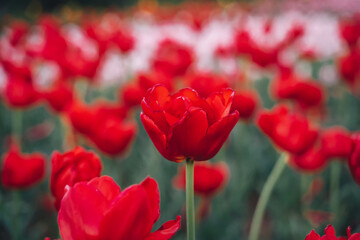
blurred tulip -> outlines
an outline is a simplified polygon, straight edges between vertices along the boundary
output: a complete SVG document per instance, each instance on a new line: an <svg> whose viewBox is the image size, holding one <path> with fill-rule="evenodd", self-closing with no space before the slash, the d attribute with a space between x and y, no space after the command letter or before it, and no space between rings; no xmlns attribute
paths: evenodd
<svg viewBox="0 0 360 240"><path fill-rule="evenodd" d="M299 155L292 155L289 159L289 164L295 168L297 170L303 172L315 172L319 171L323 169L327 163L327 159L326 155L320 147L316 146L309 149L305 152Z"/></svg>
<svg viewBox="0 0 360 240"><path fill-rule="evenodd" d="M308 119L296 113L291 113L285 105L279 105L271 110L263 110L260 114L258 120L258 125L261 130L279 147L283 150L287 151L293 154L303 154L313 146L318 136L318 130L310 123Z"/></svg>
<svg viewBox="0 0 360 240"><path fill-rule="evenodd" d="M240 119L247 120L248 120L254 115L255 111L259 104L260 100L256 91L246 90L237 90L235 93L233 100L233 105L232 103L231 111L235 111L235 110L239 112Z"/></svg>
<svg viewBox="0 0 360 240"><path fill-rule="evenodd" d="M160 43L153 60L153 66L156 71L163 72L170 76L175 77L184 75L192 63L193 61L193 54L191 50L187 47L171 40L165 40Z"/></svg>
<svg viewBox="0 0 360 240"><path fill-rule="evenodd" d="M3 164L1 172L1 180L4 187L14 189L18 189L27 188L32 186L40 182L44 178L45 172L45 167L46 161L44 155L39 153L25 154L21 153L18 146L13 144L10 148L8 152L3 156Z"/></svg>
<svg viewBox="0 0 360 240"><path fill-rule="evenodd" d="M102 164L100 158L95 154L93 152L87 151L80 147L76 147L76 148L61 155L58 151L54 152L51 158L52 163L51 172L50 186L52 194L55 198L55 206L59 211L61 200L65 193L65 187L68 186L72 187L75 183L84 181L88 181L96 177L99 177L102 169Z"/></svg>
<svg viewBox="0 0 360 240"><path fill-rule="evenodd" d="M188 86L194 89L203 98L205 98L211 95L212 93L217 92L224 88L230 88L229 83L226 79L225 77L209 72L196 72L186 76L187 86Z"/></svg>
<svg viewBox="0 0 360 240"><path fill-rule="evenodd" d="M142 107L141 120L146 130L158 151L167 159L171 161L179 162L189 158L196 161L207 160L215 156L229 135L239 118L239 112L230 112L234 92L230 89L225 89L220 92L215 93L205 99L200 97L196 91L190 88L185 88L174 94L170 95L168 90L163 86L157 85L148 91L142 102Z"/></svg>
<svg viewBox="0 0 360 240"><path fill-rule="evenodd" d="M31 106L33 104L39 100L40 96L39 92L34 88L31 82L24 79L19 78L15 76L10 76L7 83L5 90L5 99L8 104L13 107L22 107L22 108Z"/></svg>
<svg viewBox="0 0 360 240"><path fill-rule="evenodd" d="M348 159L348 165L351 173L356 183L360 185L360 135L358 134L354 134L356 135L352 136L353 142L353 148L351 153Z"/></svg>
<svg viewBox="0 0 360 240"><path fill-rule="evenodd" d="M344 41L348 44L348 46L352 47L356 46L357 43L360 37L360 16L353 16L352 18L344 19L340 22L339 27L339 29L340 35Z"/></svg>
<svg viewBox="0 0 360 240"><path fill-rule="evenodd" d="M70 108L72 103L73 103L74 98L72 89L65 83L61 82L59 82L59 83L55 85L50 89L42 93L44 99L48 102L52 109L58 112L61 112L65 111Z"/></svg>
<svg viewBox="0 0 360 240"><path fill-rule="evenodd" d="M229 171L228 167L225 162L219 162L213 164L209 162L195 163L194 172L194 193L202 197L207 197L207 198L211 197L221 190L227 182L229 178ZM173 179L173 184L176 188L180 189L185 190L186 185L185 166L183 166L178 169L178 174Z"/></svg>
<svg viewBox="0 0 360 240"><path fill-rule="evenodd" d="M321 147L324 152L328 158L342 158L347 159L351 153L353 148L353 142L350 136L350 135L344 128L340 127L331 127L333 128L326 129L322 131L321 138Z"/></svg>
<svg viewBox="0 0 360 240"><path fill-rule="evenodd" d="M309 108L316 107L321 107L324 103L324 91L322 87L317 83L313 81L303 79L293 73L292 74L292 70L287 70L289 71L282 72L278 78L274 81L272 89L274 97L278 99L292 100L295 101L300 108L305 110Z"/></svg>
<svg viewBox="0 0 360 240"><path fill-rule="evenodd" d="M88 182L77 183L73 187L69 187L62 201L58 217L58 222L62 239L67 240L75 239L80 240L90 239L97 240L103 239L114 240L124 239L141 240L168 240L180 229L180 216L175 220L168 221L156 231L151 233L154 224L158 219L160 215L160 199L158 186L155 180L149 177L139 184L133 185L122 191L112 178L107 176L103 176L99 178L95 178Z"/></svg>

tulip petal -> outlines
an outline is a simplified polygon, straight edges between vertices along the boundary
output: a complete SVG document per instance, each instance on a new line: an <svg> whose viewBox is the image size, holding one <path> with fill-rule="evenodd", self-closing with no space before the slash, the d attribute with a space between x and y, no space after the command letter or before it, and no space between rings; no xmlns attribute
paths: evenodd
<svg viewBox="0 0 360 240"><path fill-rule="evenodd" d="M146 114L142 113L141 113L140 117L146 131L157 149L163 157L169 160L178 159L183 159L182 155L178 155L174 152L169 152L166 147L166 135L162 132L160 130L153 120L151 120Z"/></svg>
<svg viewBox="0 0 360 240"><path fill-rule="evenodd" d="M85 181L77 184L65 194L61 202L61 206L58 217L58 222L61 236L63 240L69 240L76 239L78 240L95 239L99 236L99 231L98 227L108 206L108 203L102 193L95 188L86 184Z"/></svg>
<svg viewBox="0 0 360 240"><path fill-rule="evenodd" d="M158 230L154 232L149 234L144 240L167 240L169 239L180 229L181 225L181 217L179 216L177 216L176 220L171 220L162 225Z"/></svg>
<svg viewBox="0 0 360 240"><path fill-rule="evenodd" d="M144 189L147 193L148 197L149 202L150 200L150 205L152 209L153 222L155 223L158 219L160 215L160 195L158 185L156 181L152 178L148 177L140 184Z"/></svg>
<svg viewBox="0 0 360 240"><path fill-rule="evenodd" d="M99 234L101 239L112 240L142 240L149 232L150 234L153 224L153 213L151 204L151 200L148 199L148 193L142 185L133 185L122 192L114 201L111 206L105 214L103 219L100 224Z"/></svg>
<svg viewBox="0 0 360 240"><path fill-rule="evenodd" d="M208 122L206 112L198 108L194 108L187 113L189 114L184 115L183 119L176 123L173 128L172 135L168 143L168 149L171 150L176 149L180 152L186 157L192 157L198 153L198 148L201 141L205 136L208 128Z"/></svg>
<svg viewBox="0 0 360 240"><path fill-rule="evenodd" d="M211 158L216 155L216 154L220 149L228 137L231 131L236 124L239 118L239 114L236 110L235 112L226 117L221 119L210 126L207 133L205 137L201 142L198 153L206 153L204 154L195 156L194 159L197 160L207 160Z"/></svg>
<svg viewBox="0 0 360 240"><path fill-rule="evenodd" d="M103 177L98 177L91 180L88 184L88 185L93 187L102 193L105 198L110 202L114 200L121 192L121 191L120 187L116 184L112 178L108 176L101 176Z"/></svg>

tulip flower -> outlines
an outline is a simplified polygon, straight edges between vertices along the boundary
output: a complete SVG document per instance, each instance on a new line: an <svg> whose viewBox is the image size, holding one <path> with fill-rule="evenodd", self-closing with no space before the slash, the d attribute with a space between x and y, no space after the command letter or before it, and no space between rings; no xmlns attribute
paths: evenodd
<svg viewBox="0 0 360 240"><path fill-rule="evenodd" d="M291 113L285 105L280 105L271 110L265 110L261 112L258 121L258 125L261 130L281 149L297 155L305 152L313 146L318 136L318 131L308 120L308 119L296 113Z"/></svg>
<svg viewBox="0 0 360 240"><path fill-rule="evenodd" d="M37 90L36 90L32 84L32 82L26 79L21 78L17 77L19 76L11 75L8 80L5 90L5 99L7 103L11 106L16 107L27 107L33 104L39 100L40 96L40 95Z"/></svg>
<svg viewBox="0 0 360 240"><path fill-rule="evenodd" d="M360 185L360 135L358 134L356 134L352 137L353 141L353 148L351 153L348 159L348 165L351 173L356 183Z"/></svg>
<svg viewBox="0 0 360 240"><path fill-rule="evenodd" d="M248 120L254 115L255 111L258 106L260 101L256 91L244 90L237 90L235 93L233 100L233 105L232 103L231 111L235 111L235 110L239 112L240 119L247 120Z"/></svg>
<svg viewBox="0 0 360 240"><path fill-rule="evenodd" d="M295 168L295 169L300 171L303 172L315 172L319 171L324 168L327 162L327 156L322 148L318 146L315 146L306 151L306 152L299 155L291 155L289 159L289 164Z"/></svg>
<svg viewBox="0 0 360 240"><path fill-rule="evenodd" d="M231 112L231 108L234 91L230 89L224 89L220 92L214 93L207 98L201 98L197 92L190 88L184 88L171 96L166 86L156 85L148 91L142 102L142 107L141 120L148 134L159 152L167 159L171 161L180 162L186 160L186 197L187 219L187 230L188 240L195 240L194 191L194 161L207 160L214 157L228 137L231 131L239 119L239 113L236 111Z"/></svg>
<svg viewBox="0 0 360 240"><path fill-rule="evenodd" d="M159 44L159 47L156 52L153 60L153 68L157 71L163 72L170 76L176 77L184 75L192 63L193 61L193 54L191 50L187 47L171 40L165 40Z"/></svg>
<svg viewBox="0 0 360 240"><path fill-rule="evenodd" d="M17 189L26 188L30 187L40 182L44 178L45 172L45 165L46 161L44 155L40 153L25 154L21 153L17 145L12 145L10 149L3 157L3 164L1 172L1 181L4 187Z"/></svg>
<svg viewBox="0 0 360 240"><path fill-rule="evenodd" d="M351 234L351 229L352 228L348 227L347 232L347 237L336 237L334 228L330 225L328 225L325 229L325 235L323 236L322 237L313 230L306 236L305 240L359 240L360 238L360 233L357 233Z"/></svg>
<svg viewBox="0 0 360 240"><path fill-rule="evenodd" d="M70 108L74 98L73 93L69 86L62 82L59 82L59 83L55 85L50 89L42 93L44 99L48 102L52 109L58 112L62 112L65 111Z"/></svg>
<svg viewBox="0 0 360 240"><path fill-rule="evenodd" d="M95 154L93 152L87 151L80 147L76 147L76 148L63 154L56 152L52 155L51 159L52 163L51 172L50 186L52 194L55 198L55 207L59 209L61 200L65 192L65 187L68 186L72 187L75 183L83 181L88 181L96 177L99 177L102 169L101 159Z"/></svg>
<svg viewBox="0 0 360 240"><path fill-rule="evenodd" d="M322 131L321 138L321 145L323 150L329 159L330 158L342 158L347 159L351 153L353 148L353 142L350 135L344 128L340 127L335 127L327 129L326 129Z"/></svg>
<svg viewBox="0 0 360 240"><path fill-rule="evenodd" d="M142 107L141 120L146 130L158 151L167 159L171 161L179 162L189 158L196 161L207 160L211 158L218 152L230 133L239 118L239 113L231 110L232 100L235 93L230 89L225 89L220 92L215 93L205 99L200 97L196 91L190 88L185 88L174 94L170 95L168 90L164 86L158 85L148 90L148 91L142 102Z"/></svg>
<svg viewBox="0 0 360 240"><path fill-rule="evenodd" d="M324 90L320 85L315 82L310 80L303 79L291 72L293 71L288 69L283 71L280 75L274 82L272 90L274 97L278 99L291 100L295 101L300 108L305 110L314 107L318 107L323 105L324 99Z"/></svg>
<svg viewBox="0 0 360 240"><path fill-rule="evenodd" d="M63 240L84 240L89 239L98 240L102 239L113 240L127 239L130 240L169 240L180 229L180 215L174 220L168 221L156 231L151 233L154 224L158 219L160 215L160 199L158 186L155 180L149 177L139 184L133 185L122 191L112 178L107 176L101 176L103 177L95 178L88 182L81 182L69 187L62 200L58 218L58 222L61 236Z"/></svg>
<svg viewBox="0 0 360 240"><path fill-rule="evenodd" d="M194 169L194 190L195 194L205 198L210 198L223 188L229 178L229 171L228 167L225 162L221 162L212 164L208 162L200 162L195 164ZM185 189L186 185L185 166L184 166L180 168L179 167L177 176L174 177L173 181L173 185L177 188L181 189Z"/></svg>

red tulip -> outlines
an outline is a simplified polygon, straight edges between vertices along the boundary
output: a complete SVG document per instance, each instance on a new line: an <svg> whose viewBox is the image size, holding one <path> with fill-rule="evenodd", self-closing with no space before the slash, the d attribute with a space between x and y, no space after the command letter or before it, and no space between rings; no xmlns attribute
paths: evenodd
<svg viewBox="0 0 360 240"><path fill-rule="evenodd" d="M11 75L8 80L5 90L5 99L10 106L15 107L27 107L33 104L38 101L40 96L38 92L34 88L31 82L31 81L26 80L18 77L14 75Z"/></svg>
<svg viewBox="0 0 360 240"><path fill-rule="evenodd" d="M308 119L296 113L291 113L285 105L280 105L271 110L263 110L260 114L258 121L258 125L261 130L279 147L283 150L287 151L293 154L303 154L314 145L318 135L318 131L308 120Z"/></svg>
<svg viewBox="0 0 360 240"><path fill-rule="evenodd" d="M107 116L109 117L104 117L98 116L94 123L98 127L93 127L91 132L89 136L91 140L101 151L105 153L113 156L118 155L124 152L130 145L136 134L137 130L137 126L135 122L131 121L126 121L119 117L115 117Z"/></svg>
<svg viewBox="0 0 360 240"><path fill-rule="evenodd" d="M255 111L258 106L260 100L256 92L255 91L245 90L237 90L235 93L233 100L233 105L232 103L231 111L233 111L237 110L239 113L240 119L247 120L251 118L254 114Z"/></svg>
<svg viewBox="0 0 360 240"><path fill-rule="evenodd" d="M113 240L125 239L128 240L164 240L170 239L180 227L180 216L175 220L168 221L157 231L151 233L154 224L158 219L160 215L160 200L158 186L155 180L149 177L139 184L133 185L122 191L112 178L107 176L103 176L99 178L95 178L88 182L84 182L78 183L69 188L62 200L58 218L58 222L61 236L63 240L85 240L89 239L98 240L102 239Z"/></svg>
<svg viewBox="0 0 360 240"><path fill-rule="evenodd" d="M198 72L193 74L189 74L186 79L188 83L187 85L197 91L200 96L204 98L205 98L211 95L212 93L220 91L223 88L227 88L229 87L229 83L223 76L208 72Z"/></svg>
<svg viewBox="0 0 360 240"><path fill-rule="evenodd" d="M159 48L155 54L153 61L153 66L155 70L166 73L167 75L175 77L184 75L192 63L193 61L193 54L191 50L187 47L171 40L165 40L159 44Z"/></svg>
<svg viewBox="0 0 360 240"><path fill-rule="evenodd" d="M74 98L72 90L69 86L62 82L60 82L54 86L50 89L42 93L42 94L45 99L49 104L54 111L60 112L65 111L70 108Z"/></svg>
<svg viewBox="0 0 360 240"><path fill-rule="evenodd" d="M346 55L340 58L338 64L339 71L342 77L350 86L354 86L355 85L360 74L360 71L358 66L360 65L360 52L356 49L351 51Z"/></svg>
<svg viewBox="0 0 360 240"><path fill-rule="evenodd" d="M346 19L339 23L339 31L341 36L346 43L351 47L356 46L358 41L360 37L360 18L359 16L355 16L351 19Z"/></svg>
<svg viewBox="0 0 360 240"><path fill-rule="evenodd" d="M21 153L16 145L12 145L10 149L3 157L3 164L1 172L1 180L4 187L11 188L27 188L32 186L40 182L43 178L45 174L45 162L46 164L45 156L39 153L25 154Z"/></svg>
<svg viewBox="0 0 360 240"><path fill-rule="evenodd" d="M239 112L230 112L234 92L230 89L225 89L220 92L213 94L205 99L200 97L196 91L190 88L185 88L174 94L170 95L168 90L163 86L158 85L148 90L148 91L142 102L143 113L141 113L141 120L146 130L158 151L168 160L179 162L191 157L195 161L211 159L218 152L232 130L239 118Z"/></svg>
<svg viewBox="0 0 360 240"><path fill-rule="evenodd" d="M359 233L351 234L351 229L352 228L348 227L347 232L348 237L336 237L334 228L330 225L328 225L325 229L325 235L323 236L322 237L313 230L306 236L305 240L360 240L360 235Z"/></svg>
<svg viewBox="0 0 360 240"><path fill-rule="evenodd" d="M353 147L353 142L350 136L350 135L344 128L340 127L335 127L327 129L326 129L322 132L321 137L321 147L328 158L348 158L352 151Z"/></svg>
<svg viewBox="0 0 360 240"><path fill-rule="evenodd" d="M299 155L291 155L289 159L289 164L295 168L296 169L302 172L315 172L319 171L324 168L327 163L327 157L323 150L320 147L316 146L312 148L311 148L304 153L303 153Z"/></svg>
<svg viewBox="0 0 360 240"><path fill-rule="evenodd" d="M194 169L194 190L195 194L205 197L211 197L219 191L225 185L228 180L229 176L229 170L225 162L221 162L213 164L206 162L196 163ZM186 185L185 166L178 169L178 174L173 180L173 185L177 188L181 189L185 189Z"/></svg>
<svg viewBox="0 0 360 240"><path fill-rule="evenodd" d="M57 209L59 209L61 200L65 192L65 188L67 185L71 187L78 182L91 180L93 178L100 176L102 168L101 160L97 155L92 152L86 151L80 147L76 147L74 150L61 154L59 152L55 152L52 156L51 161L52 161L51 174L50 186L52 194L56 198L55 205Z"/></svg>
<svg viewBox="0 0 360 240"><path fill-rule="evenodd" d="M281 73L280 77L274 81L273 88L273 95L278 99L292 100L296 102L300 108L305 109L305 110L312 107L317 107L323 105L324 99L324 91L322 87L314 81L303 79L295 74L290 70L285 70L285 72Z"/></svg>
<svg viewBox="0 0 360 240"><path fill-rule="evenodd" d="M353 141L353 149L348 159L348 162L349 168L353 177L356 182L360 185L360 135L358 134L356 134L352 137Z"/></svg>

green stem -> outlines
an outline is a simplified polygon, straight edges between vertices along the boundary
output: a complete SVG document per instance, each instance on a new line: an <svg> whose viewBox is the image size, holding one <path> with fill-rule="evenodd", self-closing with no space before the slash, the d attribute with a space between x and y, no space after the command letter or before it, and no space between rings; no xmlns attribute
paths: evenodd
<svg viewBox="0 0 360 240"><path fill-rule="evenodd" d="M189 158L186 161L186 207L187 227L187 240L195 240L195 222L194 201L194 161Z"/></svg>
<svg viewBox="0 0 360 240"><path fill-rule="evenodd" d="M21 147L22 131L22 110L14 109L12 112L12 134L18 142L18 143Z"/></svg>
<svg viewBox="0 0 360 240"><path fill-rule="evenodd" d="M282 153L277 161L264 186L257 204L254 215L252 221L250 231L249 240L257 240L258 238L261 225L266 207L268 201L276 183L284 169L285 169L286 163L286 159L287 155L283 153Z"/></svg>
<svg viewBox="0 0 360 240"><path fill-rule="evenodd" d="M13 193L13 216L12 233L13 239L16 240L20 239L20 226L19 222L20 218L20 211L21 201L20 192L19 192L16 190L14 190Z"/></svg>
<svg viewBox="0 0 360 240"><path fill-rule="evenodd" d="M330 189L330 205L332 212L336 214L338 209L339 203L339 187L341 172L341 165L338 161L334 161L332 164L331 169Z"/></svg>

